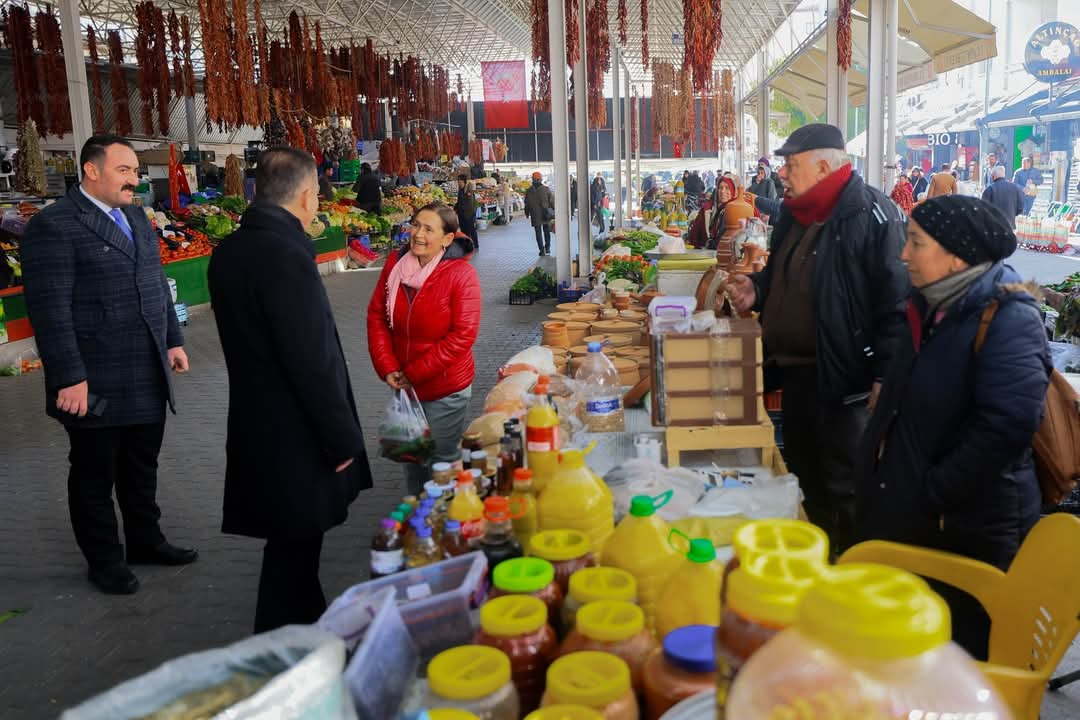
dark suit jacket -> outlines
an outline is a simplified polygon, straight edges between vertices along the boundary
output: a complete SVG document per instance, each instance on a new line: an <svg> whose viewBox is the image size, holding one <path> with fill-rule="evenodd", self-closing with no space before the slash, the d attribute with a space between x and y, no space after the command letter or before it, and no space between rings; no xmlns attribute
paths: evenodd
<svg viewBox="0 0 1080 720"><path fill-rule="evenodd" d="M255 203L243 215L240 229L225 239L214 251L209 267L209 288L229 377L229 402L223 532L258 537L310 538L346 521L348 506L361 490L373 486L346 362L327 295L315 262L315 248L297 219L281 207ZM338 474L334 467L352 457L355 463Z"/></svg>
<svg viewBox="0 0 1080 720"><path fill-rule="evenodd" d="M30 221L20 246L28 312L44 364L47 413L72 427L108 427L162 422L167 404L175 411L166 349L183 345L183 339L160 260L158 238L141 208L129 207L122 209L134 234L135 250L115 222L84 196L78 186L72 186L65 197L46 208ZM74 385L87 379L89 392L105 399L108 404L101 418L78 418L55 408L57 390Z"/></svg>
<svg viewBox="0 0 1080 720"><path fill-rule="evenodd" d="M999 178L986 187L982 195L982 199L988 202L1001 212L1011 227L1015 229L1016 217L1023 212L1025 197L1022 190L1016 185L1003 178Z"/></svg>

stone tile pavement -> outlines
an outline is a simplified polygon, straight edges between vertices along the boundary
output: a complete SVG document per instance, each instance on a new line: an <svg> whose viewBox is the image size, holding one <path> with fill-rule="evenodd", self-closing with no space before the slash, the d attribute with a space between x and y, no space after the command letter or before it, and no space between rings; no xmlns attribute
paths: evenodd
<svg viewBox="0 0 1080 720"><path fill-rule="evenodd" d="M59 425L44 416L41 374L0 380L0 611L29 607L29 612L0 625L0 719L15 720L56 717L63 709L179 655L227 644L250 634L261 554L260 541L223 535L219 532L227 403L226 371L210 311L195 312L185 334L193 370L177 380L178 416L170 417L160 458L159 500L165 533L172 541L200 549L200 561L184 568L135 568L143 585L137 595L126 597L101 596L85 579L85 566L71 534L66 502L67 440ZM540 319L551 306L507 306L509 285L536 262L531 229L520 219L507 228L494 228L481 235L481 249L475 261L484 286L484 316L476 350L477 376L472 403L475 415L494 381L497 368L516 351L538 341ZM375 524L404 494L401 468L376 458L372 462L377 485L354 502L348 522L327 535L322 558L322 580L328 598L367 578L367 549ZM371 270L334 275L325 279L340 330L371 455L376 455L376 429L388 392L375 377L367 354L364 312L378 275ZM1047 695L1043 718L1080 718L1079 682L1061 693ZM1075 647L1062 670L1080 669L1080 654Z"/></svg>

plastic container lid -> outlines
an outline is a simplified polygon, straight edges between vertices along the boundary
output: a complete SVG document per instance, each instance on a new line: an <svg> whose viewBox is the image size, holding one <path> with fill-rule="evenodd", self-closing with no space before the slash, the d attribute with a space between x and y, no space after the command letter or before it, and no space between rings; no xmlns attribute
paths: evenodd
<svg viewBox="0 0 1080 720"><path fill-rule="evenodd" d="M942 598L932 591L924 580L905 571L881 565L853 563L830 568L805 595L798 613L798 627L805 634L845 655L885 660L914 657L950 641L951 633L949 610Z"/></svg>
<svg viewBox="0 0 1080 720"><path fill-rule="evenodd" d="M531 555L553 562L561 562L583 557L590 552L591 544L587 536L583 533L573 530L550 530L534 534L530 540L529 551Z"/></svg>
<svg viewBox="0 0 1080 720"><path fill-rule="evenodd" d="M390 519L396 521L399 525L403 525L405 522L405 515L396 510L390 514Z"/></svg>
<svg viewBox="0 0 1080 720"><path fill-rule="evenodd" d="M710 673L716 671L715 635L718 627L709 625L689 625L672 631L663 639L663 650L665 659L674 666L687 672L696 673Z"/></svg>
<svg viewBox="0 0 1080 720"><path fill-rule="evenodd" d="M633 575L621 569L612 567L593 567L579 570L570 576L568 589L570 597L579 603L584 604L602 600L613 600L631 602L637 599L637 582Z"/></svg>
<svg viewBox="0 0 1080 720"><path fill-rule="evenodd" d="M799 606L806 592L821 576L823 569L820 564L804 557L769 554L753 556L729 575L726 582L728 606L740 614L760 624L776 628L787 628L795 623ZM846 618L839 616L839 621L846 622Z"/></svg>
<svg viewBox="0 0 1080 720"><path fill-rule="evenodd" d="M659 509L668 503L674 495L673 491L669 490L662 494L654 497L643 495L632 496L630 510L630 514L636 517L648 517L652 515Z"/></svg>
<svg viewBox="0 0 1080 720"><path fill-rule="evenodd" d="M451 467L450 463L442 462L437 462L432 464L431 468L433 472L446 472L450 471Z"/></svg>
<svg viewBox="0 0 1080 720"><path fill-rule="evenodd" d="M530 593L537 592L553 582L555 577L555 571L553 566L549 561L539 558L511 558L498 564L493 570L493 580L496 587L501 590L512 593Z"/></svg>
<svg viewBox="0 0 1080 720"><path fill-rule="evenodd" d="M430 720L480 720L479 716L464 710L448 708L428 710L427 715Z"/></svg>
<svg viewBox="0 0 1080 720"><path fill-rule="evenodd" d="M460 521L447 519L443 525L444 532L460 532L461 528L461 524Z"/></svg>
<svg viewBox="0 0 1080 720"><path fill-rule="evenodd" d="M480 450L472 451L471 456L470 456L472 460L482 459L486 459L488 455L486 451Z"/></svg>
<svg viewBox="0 0 1080 720"><path fill-rule="evenodd" d="M645 619L643 610L633 603L622 601L601 600L585 604L576 614L576 627L579 632L592 639L603 642L620 642L633 637L641 632L644 628Z"/></svg>
<svg viewBox="0 0 1080 720"><path fill-rule="evenodd" d="M428 492L429 498L431 501L438 500L443 494L443 488L436 483L431 487L426 490Z"/></svg>
<svg viewBox="0 0 1080 720"><path fill-rule="evenodd" d="M603 349L601 343L597 342L589 342L587 346L587 351L590 353L600 353Z"/></svg>
<svg viewBox="0 0 1080 720"><path fill-rule="evenodd" d="M592 709L584 706L559 704L540 708L526 716L525 720L604 720L603 715Z"/></svg>
<svg viewBox="0 0 1080 720"><path fill-rule="evenodd" d="M515 468L513 475L514 483L523 482L531 482L533 478L533 472L531 469L523 468Z"/></svg>
<svg viewBox="0 0 1080 720"><path fill-rule="evenodd" d="M715 561L716 557L716 550L711 540L699 538L691 541L689 551L686 555L688 560L695 563L706 564Z"/></svg>
<svg viewBox="0 0 1080 720"><path fill-rule="evenodd" d="M822 564L827 563L829 551L829 542L826 534L818 527L808 522L788 519L768 519L750 522L744 525L733 535L732 544L736 557L744 563L750 555L762 553L782 553L788 555L796 555L818 561Z"/></svg>
<svg viewBox="0 0 1080 720"><path fill-rule="evenodd" d="M432 535L432 528L425 525L417 526L416 533L419 538L430 538Z"/></svg>
<svg viewBox="0 0 1080 720"><path fill-rule="evenodd" d="M547 672L547 692L560 702L582 705L597 709L602 708L616 701L631 691L630 671L626 662L617 656L605 652L583 651L563 656L552 663Z"/></svg>
<svg viewBox="0 0 1080 720"><path fill-rule="evenodd" d="M480 608L480 623L483 630L488 634L501 637L513 637L534 633L542 629L548 620L548 612L546 604L537 598L527 595L507 595L490 600Z"/></svg>
<svg viewBox="0 0 1080 720"><path fill-rule="evenodd" d="M497 523L504 523L511 521L510 505L509 498L504 496L493 496L484 499L484 518L490 522Z"/></svg>
<svg viewBox="0 0 1080 720"><path fill-rule="evenodd" d="M492 647L476 645L466 645L444 651L431 660L427 668L427 678L429 686L434 693L447 699L461 701L475 700L493 694L511 680L511 665L508 656L502 651Z"/></svg>
<svg viewBox="0 0 1080 720"><path fill-rule="evenodd" d="M402 503L397 506L396 510L406 516L407 516L411 513L413 509L412 505L406 503Z"/></svg>
<svg viewBox="0 0 1080 720"><path fill-rule="evenodd" d="M456 483L458 487L465 485L469 485L473 483L473 475L471 471L464 470L458 473L458 474Z"/></svg>
<svg viewBox="0 0 1080 720"><path fill-rule="evenodd" d="M381 528L385 530L396 529L397 523L395 519L391 518L385 518L380 521Z"/></svg>

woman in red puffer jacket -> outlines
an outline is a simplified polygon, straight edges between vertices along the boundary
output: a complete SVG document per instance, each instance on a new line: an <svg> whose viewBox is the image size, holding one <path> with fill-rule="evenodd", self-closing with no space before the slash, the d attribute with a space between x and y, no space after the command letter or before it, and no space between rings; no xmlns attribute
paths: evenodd
<svg viewBox="0 0 1080 720"><path fill-rule="evenodd" d="M473 248L471 239L459 233L456 212L444 204L432 204L420 209L413 218L409 246L390 254L368 307L367 322L369 351L377 374L394 390L413 387L424 408L436 448L431 462L453 462L460 459L459 443L464 430L475 370L472 348L478 337L481 313L481 291L477 273L469 261ZM417 494L430 476L430 468L407 464L406 469L410 493Z"/></svg>

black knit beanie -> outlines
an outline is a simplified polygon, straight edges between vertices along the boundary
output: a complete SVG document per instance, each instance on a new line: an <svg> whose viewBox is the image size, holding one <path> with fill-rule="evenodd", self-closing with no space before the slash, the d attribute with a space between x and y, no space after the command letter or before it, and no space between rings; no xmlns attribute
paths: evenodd
<svg viewBox="0 0 1080 720"><path fill-rule="evenodd" d="M914 208L911 217L918 225L947 250L971 265L998 261L1011 255L1017 247L1016 237L1008 222L997 208L980 199L958 195L945 195L928 199Z"/></svg>

